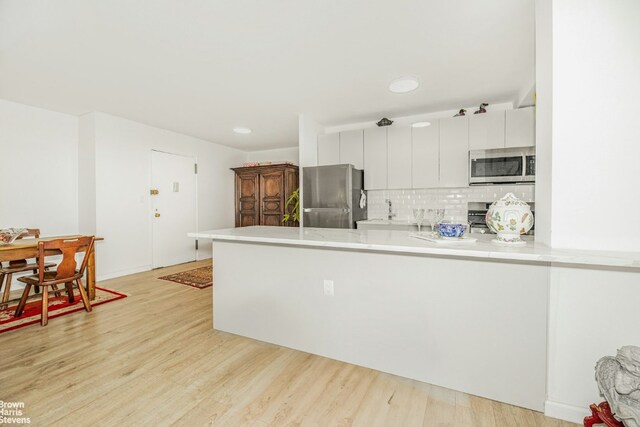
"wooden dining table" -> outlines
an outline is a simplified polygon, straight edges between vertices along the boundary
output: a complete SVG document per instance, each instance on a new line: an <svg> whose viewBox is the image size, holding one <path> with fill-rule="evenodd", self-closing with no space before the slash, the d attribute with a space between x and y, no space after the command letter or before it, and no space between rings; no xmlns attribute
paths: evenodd
<svg viewBox="0 0 640 427"><path fill-rule="evenodd" d="M38 242L43 241L47 241L59 239L73 239L81 235L66 235L64 236L59 236L31 239L19 239L10 244L0 245L0 262L11 261L35 258L38 254ZM95 300L95 246L88 255L88 259L86 271L86 289L90 300ZM45 252L45 256L61 255L61 251L57 250L49 250ZM95 241L101 241L105 239L96 236ZM86 247L79 251L86 251Z"/></svg>

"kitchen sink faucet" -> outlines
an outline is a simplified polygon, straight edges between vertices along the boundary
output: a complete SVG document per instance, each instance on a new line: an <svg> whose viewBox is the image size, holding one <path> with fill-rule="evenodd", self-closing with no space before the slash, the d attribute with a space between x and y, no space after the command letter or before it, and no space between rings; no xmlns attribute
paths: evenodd
<svg viewBox="0 0 640 427"><path fill-rule="evenodd" d="M396 215L396 214L392 212L392 203L390 199L386 199L385 201L388 205L388 220L392 220Z"/></svg>

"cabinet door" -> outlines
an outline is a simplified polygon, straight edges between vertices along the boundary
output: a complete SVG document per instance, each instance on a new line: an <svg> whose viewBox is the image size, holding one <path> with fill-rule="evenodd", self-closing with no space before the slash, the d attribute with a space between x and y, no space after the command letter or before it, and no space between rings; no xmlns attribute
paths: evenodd
<svg viewBox="0 0 640 427"><path fill-rule="evenodd" d="M438 186L439 182L439 121L434 121L430 126L421 128L412 128L412 188L433 188Z"/></svg>
<svg viewBox="0 0 640 427"><path fill-rule="evenodd" d="M258 176L256 172L252 174L242 174L236 175L236 227L241 227L259 225L259 207L258 203L259 191Z"/></svg>
<svg viewBox="0 0 640 427"><path fill-rule="evenodd" d="M468 117L455 117L440 120L440 187L468 187L468 153L469 149L468 140Z"/></svg>
<svg viewBox="0 0 640 427"><path fill-rule="evenodd" d="M273 172L265 172L260 174L260 200L261 204L260 215L260 225L275 226L282 226L282 220L284 205L284 195L283 191L284 187L284 175L282 171L277 171Z"/></svg>
<svg viewBox="0 0 640 427"><path fill-rule="evenodd" d="M472 150L482 149L505 148L505 111L497 111L469 116L469 149Z"/></svg>
<svg viewBox="0 0 640 427"><path fill-rule="evenodd" d="M364 130L364 185L366 190L387 189L387 129L384 127L376 127L374 128L368 128Z"/></svg>
<svg viewBox="0 0 640 427"><path fill-rule="evenodd" d="M363 169L363 130L357 130L351 131L340 132L339 142L340 156L340 164L352 164L358 169Z"/></svg>
<svg viewBox="0 0 640 427"><path fill-rule="evenodd" d="M523 109L509 110L506 113L506 147L529 147L535 145L535 130L534 107L521 108Z"/></svg>
<svg viewBox="0 0 640 427"><path fill-rule="evenodd" d="M340 164L340 142L338 133L334 133L335 134L318 135L317 144L318 166Z"/></svg>
<svg viewBox="0 0 640 427"><path fill-rule="evenodd" d="M390 126L387 131L387 148L388 158L387 165L388 169L387 184L387 189L406 189L412 187L412 157L411 126Z"/></svg>

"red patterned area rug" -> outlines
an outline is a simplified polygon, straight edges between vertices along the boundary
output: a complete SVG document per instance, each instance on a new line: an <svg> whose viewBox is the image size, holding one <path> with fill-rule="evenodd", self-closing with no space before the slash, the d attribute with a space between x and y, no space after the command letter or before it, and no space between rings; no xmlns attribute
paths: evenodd
<svg viewBox="0 0 640 427"><path fill-rule="evenodd" d="M18 304L17 301L10 303L8 308L0 310L0 333L6 332L31 325L40 324L41 312L41 297L38 295L29 299L21 317L15 318L13 315ZM63 290L60 297L56 297L50 294L48 304L49 318L50 320L54 318L85 310L77 290L75 288L75 301L69 304L65 291ZM96 287L96 297L91 303L92 307L125 298L127 295L111 290Z"/></svg>
<svg viewBox="0 0 640 427"><path fill-rule="evenodd" d="M206 266L165 276L159 277L159 279L170 281L189 286L201 289L207 288L213 286L213 266Z"/></svg>

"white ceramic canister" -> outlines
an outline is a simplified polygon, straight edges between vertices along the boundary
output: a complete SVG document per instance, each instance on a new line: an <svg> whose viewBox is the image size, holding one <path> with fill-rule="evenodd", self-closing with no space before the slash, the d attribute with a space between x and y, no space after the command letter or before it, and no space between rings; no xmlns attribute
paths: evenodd
<svg viewBox="0 0 640 427"><path fill-rule="evenodd" d="M534 218L529 205L525 202L519 199L512 193L508 193L502 198L494 202L490 207L486 215L486 223L489 229L497 235L495 242L506 244L524 244L524 241L519 236L528 232L533 226L534 222Z"/></svg>

